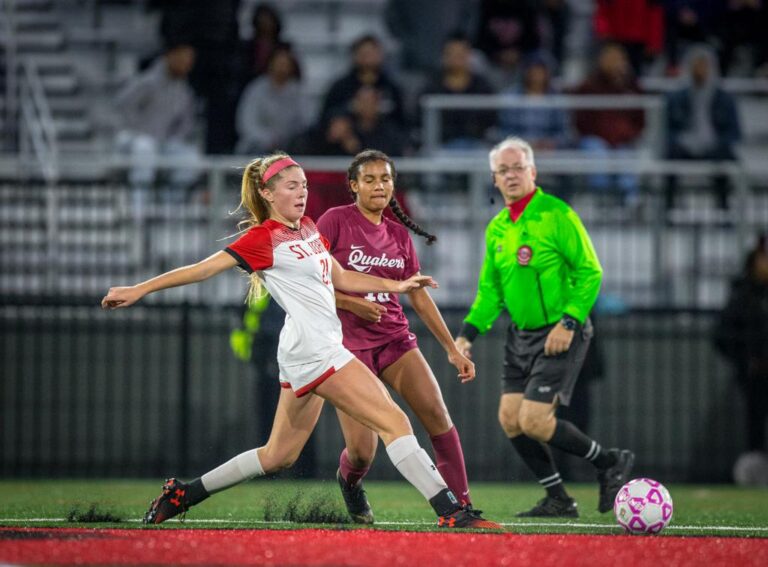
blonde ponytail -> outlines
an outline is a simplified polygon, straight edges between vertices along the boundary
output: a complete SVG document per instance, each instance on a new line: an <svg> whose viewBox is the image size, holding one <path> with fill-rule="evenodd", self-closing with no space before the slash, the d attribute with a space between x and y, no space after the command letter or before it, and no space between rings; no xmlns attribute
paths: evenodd
<svg viewBox="0 0 768 567"><path fill-rule="evenodd" d="M252 160L244 169L241 185L241 200L235 212L241 210L245 211L245 218L238 222L238 231L244 232L253 227L261 224L270 217L270 209L268 203L261 193L262 189L271 187L277 177L269 179L265 185L263 181L263 175L272 163L289 156L284 153L276 153ZM268 293L263 286L263 282L256 272L249 274L249 289L245 299L245 304L254 305Z"/></svg>

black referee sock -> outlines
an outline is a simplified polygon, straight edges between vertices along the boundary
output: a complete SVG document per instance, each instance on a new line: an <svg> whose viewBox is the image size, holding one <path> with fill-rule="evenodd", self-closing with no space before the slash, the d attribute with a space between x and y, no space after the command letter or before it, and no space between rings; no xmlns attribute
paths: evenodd
<svg viewBox="0 0 768 567"><path fill-rule="evenodd" d="M548 496L564 500L569 498L563 484L561 476L557 470L549 447L524 435L520 435L510 439L515 449L524 462L536 477L538 481L545 489Z"/></svg>
<svg viewBox="0 0 768 567"><path fill-rule="evenodd" d="M554 433L548 444L565 452L587 459L596 467L600 469L608 468L616 463L616 456L602 449L601 445L581 431L573 424L569 421L557 418L556 425Z"/></svg>

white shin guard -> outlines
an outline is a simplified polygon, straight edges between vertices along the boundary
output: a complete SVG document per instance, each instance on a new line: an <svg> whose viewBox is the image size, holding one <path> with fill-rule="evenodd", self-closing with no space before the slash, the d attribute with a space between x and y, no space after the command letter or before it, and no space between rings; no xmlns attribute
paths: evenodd
<svg viewBox="0 0 768 567"><path fill-rule="evenodd" d="M257 449L252 449L234 457L225 463L203 475L201 480L206 491L210 494L220 491L255 477L265 475L264 471L258 456Z"/></svg>
<svg viewBox="0 0 768 567"><path fill-rule="evenodd" d="M406 435L395 440L386 447L387 452L391 460L401 474L428 500L447 488L446 484L428 455L419 445L415 435Z"/></svg>

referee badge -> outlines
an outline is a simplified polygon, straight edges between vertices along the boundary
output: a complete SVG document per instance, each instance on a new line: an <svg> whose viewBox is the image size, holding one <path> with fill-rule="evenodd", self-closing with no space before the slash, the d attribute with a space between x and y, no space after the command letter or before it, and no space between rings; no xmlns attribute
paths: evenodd
<svg viewBox="0 0 768 567"><path fill-rule="evenodd" d="M533 252L530 246L526 245L523 245L518 248L517 253L517 261L519 265L524 266L528 266L531 260Z"/></svg>

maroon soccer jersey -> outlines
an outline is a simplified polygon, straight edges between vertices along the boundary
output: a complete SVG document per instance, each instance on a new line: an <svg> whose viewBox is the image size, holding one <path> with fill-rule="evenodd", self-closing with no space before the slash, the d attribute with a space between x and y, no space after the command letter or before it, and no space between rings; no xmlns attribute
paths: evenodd
<svg viewBox="0 0 768 567"><path fill-rule="evenodd" d="M375 225L362 214L355 204L330 209L319 218L317 225L320 232L330 243L330 252L345 269L396 280L404 280L418 272L420 267L413 243L406 227L385 217L379 225ZM408 323L396 293L383 293L354 294L341 290L339 291L374 301L386 307L387 311L383 314L379 323L367 321L346 310L339 309L338 313L342 324L344 346L351 350L362 350L377 347L409 332Z"/></svg>

